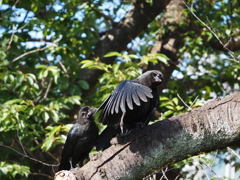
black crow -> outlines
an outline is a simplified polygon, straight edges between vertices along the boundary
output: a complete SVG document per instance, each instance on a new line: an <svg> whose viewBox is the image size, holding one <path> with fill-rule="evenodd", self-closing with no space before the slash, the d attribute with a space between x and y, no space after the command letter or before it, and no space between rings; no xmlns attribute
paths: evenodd
<svg viewBox="0 0 240 180"><path fill-rule="evenodd" d="M96 111L98 109L94 108L91 108L87 106L84 106L79 112L78 119L77 121L72 127L69 132L65 143L62 152L61 161L59 167L59 171L62 170L69 170L74 167L78 162L82 167L84 159L88 158L89 153L95 145L98 134L98 128L95 122L94 121L93 115Z"/></svg>
<svg viewBox="0 0 240 180"><path fill-rule="evenodd" d="M159 94L157 88L163 81L163 77L162 73L156 70L152 70L144 73L134 80L126 80L119 84L113 92L102 104L98 109L98 111L102 110L99 118L101 123L108 126L100 135L98 139L96 144L97 150L104 150L110 146L110 140L120 132L123 136L129 133L138 124L147 125L155 111L159 106Z"/></svg>

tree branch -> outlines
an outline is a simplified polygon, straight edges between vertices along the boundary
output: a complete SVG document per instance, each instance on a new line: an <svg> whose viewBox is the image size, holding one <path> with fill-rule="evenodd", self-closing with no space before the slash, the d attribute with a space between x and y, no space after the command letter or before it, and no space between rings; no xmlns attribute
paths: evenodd
<svg viewBox="0 0 240 180"><path fill-rule="evenodd" d="M31 51L29 51L19 56L11 61L12 62L14 62L18 60L27 55L40 51L42 51L50 47L55 46L57 45L55 44L61 40L61 36L60 38L56 40L51 44L44 47L35 49Z"/></svg>
<svg viewBox="0 0 240 180"><path fill-rule="evenodd" d="M146 127L142 130L134 132L126 143L116 145L109 148L103 152L94 155L91 159L91 161L81 168L68 171L61 171L55 174L55 180L60 180L65 178L69 175L75 178L83 180L116 179L140 179L154 171L161 169L167 165L175 163L194 155L205 152L209 152L217 149L221 149L240 142L240 117L239 113L240 103L240 91L221 100L218 98L211 101L204 106L178 116L167 119L153 124Z"/></svg>
<svg viewBox="0 0 240 180"><path fill-rule="evenodd" d="M90 59L99 58L102 62L110 64L114 63L115 57L107 58L102 57L109 52L113 51L117 51L119 52L125 49L128 43L130 42L145 29L146 29L148 24L160 13L165 9L170 0L166 0L162 1L154 0L152 4L148 3L144 0L135 0L133 3L133 7L131 11L127 12L124 18L117 24L113 28L106 32L105 36L99 40L94 51L94 55L86 59ZM99 70L81 69L80 74L81 79L87 81L90 87L89 89L93 89L93 88L97 83L99 78L103 72ZM87 98L90 91L84 91L82 97Z"/></svg>

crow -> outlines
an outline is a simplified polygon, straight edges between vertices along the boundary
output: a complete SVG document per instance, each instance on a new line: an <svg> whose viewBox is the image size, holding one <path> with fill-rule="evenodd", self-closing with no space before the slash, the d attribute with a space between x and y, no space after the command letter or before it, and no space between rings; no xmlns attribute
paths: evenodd
<svg viewBox="0 0 240 180"><path fill-rule="evenodd" d="M134 80L126 80L120 83L112 93L102 104L98 109L98 111L101 111L99 118L100 122L105 125L109 125L105 129L99 136L96 145L97 150L104 150L110 146L110 140L119 133L123 136L127 135L133 129L134 129L138 123L142 126L146 126L149 122L156 109L159 107L159 94L157 88L163 81L163 76L161 72L156 70L152 70L144 73Z"/></svg>
<svg viewBox="0 0 240 180"><path fill-rule="evenodd" d="M83 161L88 158L89 152L91 151L95 144L98 136L98 128L95 122L94 121L93 115L96 111L98 109L94 108L91 108L87 106L86 106L82 108L81 108L78 115L78 119L77 121L72 127L69 132L65 143L62 151L61 160L59 167L59 171L62 170L69 170L74 167L78 163L79 163L81 167L83 165Z"/></svg>

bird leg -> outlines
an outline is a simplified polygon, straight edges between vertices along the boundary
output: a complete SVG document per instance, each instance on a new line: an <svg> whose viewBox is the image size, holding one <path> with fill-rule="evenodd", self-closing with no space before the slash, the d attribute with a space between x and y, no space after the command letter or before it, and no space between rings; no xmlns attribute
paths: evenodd
<svg viewBox="0 0 240 180"><path fill-rule="evenodd" d="M123 129L123 125L124 125L123 121L125 114L125 112L123 112L120 123L121 133L123 136L124 134Z"/></svg>
<svg viewBox="0 0 240 180"><path fill-rule="evenodd" d="M152 108L154 109L149 113L149 115L143 123L142 126L142 128L148 125L148 123L149 123L152 116L156 110L156 108Z"/></svg>
<svg viewBox="0 0 240 180"><path fill-rule="evenodd" d="M69 161L70 165L70 169L72 169L73 168L72 163L72 158L70 156Z"/></svg>

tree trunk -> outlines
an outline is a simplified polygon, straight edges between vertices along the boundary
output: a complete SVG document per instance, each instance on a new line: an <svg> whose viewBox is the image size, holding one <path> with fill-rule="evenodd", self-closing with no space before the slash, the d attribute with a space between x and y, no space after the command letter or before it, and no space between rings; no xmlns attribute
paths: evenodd
<svg viewBox="0 0 240 180"><path fill-rule="evenodd" d="M128 141L122 144L114 145L106 150L91 157L91 161L81 168L68 171L61 171L55 174L55 179L60 180L68 178L71 179L92 180L107 179L123 179L125 180L140 179L155 171L160 169L167 165L175 163L192 156L202 153L224 148L231 145L238 143L240 139L240 115L239 111L240 107L240 93L236 93L221 100L218 98L209 102L204 106L178 116L167 119L153 124L146 127L142 130L136 130L131 136Z"/></svg>

